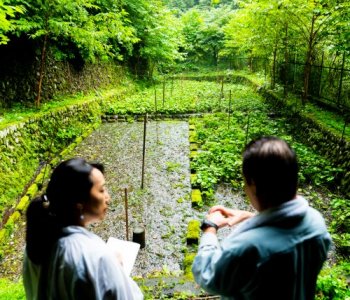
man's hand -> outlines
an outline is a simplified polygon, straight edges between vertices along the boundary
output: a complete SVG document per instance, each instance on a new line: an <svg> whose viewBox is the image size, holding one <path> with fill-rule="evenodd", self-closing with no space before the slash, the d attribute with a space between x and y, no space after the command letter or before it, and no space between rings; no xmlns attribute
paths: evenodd
<svg viewBox="0 0 350 300"><path fill-rule="evenodd" d="M216 224L219 228L221 228L228 225L228 218L219 211L210 212L209 210L209 214L205 218L212 222Z"/></svg>
<svg viewBox="0 0 350 300"><path fill-rule="evenodd" d="M232 226L237 224L245 220L254 216L255 214L251 212L247 211L230 209L220 205L218 205L213 207L209 210L209 214L207 216L208 219L216 224L220 227L228 226ZM218 219L218 222L214 221ZM221 215L221 218L218 216Z"/></svg>

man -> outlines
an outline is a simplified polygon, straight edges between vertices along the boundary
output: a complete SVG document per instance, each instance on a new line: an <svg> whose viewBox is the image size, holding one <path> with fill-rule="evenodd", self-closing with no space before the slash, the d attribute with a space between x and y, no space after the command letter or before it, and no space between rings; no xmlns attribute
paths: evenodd
<svg viewBox="0 0 350 300"><path fill-rule="evenodd" d="M274 137L267 137L259 139L248 144L243 154L243 172L245 184L245 191L253 207L258 211L257 215L244 211L229 209L222 206L214 206L209 212L202 224L203 235L200 244L192 269L196 282L208 292L221 295L223 299L236 299L289 300L314 299L316 280L326 258L331 242L330 236L326 228L323 218L317 211L310 207L305 199L296 195L298 178L298 166L296 156L294 152L285 141ZM220 245L216 235L219 228L226 226L232 226L240 223L226 239Z"/></svg>

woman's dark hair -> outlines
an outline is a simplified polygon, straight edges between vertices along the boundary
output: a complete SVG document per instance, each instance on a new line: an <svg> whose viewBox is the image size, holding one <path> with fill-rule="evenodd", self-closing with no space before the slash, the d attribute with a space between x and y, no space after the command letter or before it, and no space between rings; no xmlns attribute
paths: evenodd
<svg viewBox="0 0 350 300"><path fill-rule="evenodd" d="M256 196L261 204L266 204L273 206L287 201L293 199L296 194L298 181L298 165L296 155L289 145L283 140L276 137L263 137L249 143L246 148L243 154L243 174L248 185L254 183L256 187Z"/></svg>
<svg viewBox="0 0 350 300"><path fill-rule="evenodd" d="M35 264L41 264L48 256L53 243L60 237L62 227L70 225L75 225L77 213L77 203L84 203L90 200L90 192L93 185L90 175L95 167L103 173L104 171L103 165L96 163L87 163L83 158L74 158L62 162L54 169L46 190L46 193L32 201L29 206L26 213L27 219L26 242L27 255Z"/></svg>

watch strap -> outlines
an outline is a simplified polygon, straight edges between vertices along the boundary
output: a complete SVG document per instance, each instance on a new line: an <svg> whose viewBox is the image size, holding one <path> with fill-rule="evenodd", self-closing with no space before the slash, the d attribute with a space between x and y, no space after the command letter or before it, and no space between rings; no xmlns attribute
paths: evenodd
<svg viewBox="0 0 350 300"><path fill-rule="evenodd" d="M210 227L212 227L216 229L217 230L219 229L218 225L217 225L213 222L207 219L204 219L202 222L201 226L200 227L200 228L202 231Z"/></svg>

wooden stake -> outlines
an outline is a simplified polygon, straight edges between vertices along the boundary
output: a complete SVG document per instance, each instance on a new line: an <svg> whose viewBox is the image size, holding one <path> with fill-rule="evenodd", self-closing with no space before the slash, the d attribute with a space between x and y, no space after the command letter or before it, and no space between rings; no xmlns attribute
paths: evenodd
<svg viewBox="0 0 350 300"><path fill-rule="evenodd" d="M163 82L163 100L162 98L163 103L162 104L164 109L165 95L165 79Z"/></svg>
<svg viewBox="0 0 350 300"><path fill-rule="evenodd" d="M145 163L145 158L146 144L146 140L147 120L147 112L144 117L144 127L143 144L143 149L142 166L142 172L141 185L141 189L145 188L144 187L144 181Z"/></svg>
<svg viewBox="0 0 350 300"><path fill-rule="evenodd" d="M229 91L229 102L228 117L228 129L230 129L230 123L231 113L231 109L232 93L230 89Z"/></svg>
<svg viewBox="0 0 350 300"><path fill-rule="evenodd" d="M141 249L145 247L146 246L145 241L145 230L144 228L139 226L140 227L136 227L133 231L133 242L139 243Z"/></svg>
<svg viewBox="0 0 350 300"><path fill-rule="evenodd" d="M250 113L248 110L248 112L247 119L248 117L247 121L246 136L245 145L247 145L248 141L249 128L250 122Z"/></svg>
<svg viewBox="0 0 350 300"><path fill-rule="evenodd" d="M224 79L222 76L221 87L221 98L224 98Z"/></svg>
<svg viewBox="0 0 350 300"><path fill-rule="evenodd" d="M125 208L126 224L126 240L129 241L129 230L128 213L128 191L127 187L124 188L125 204Z"/></svg>
<svg viewBox="0 0 350 300"><path fill-rule="evenodd" d="M155 113L157 113L157 93L156 89L154 90L155 94L154 92L155 106Z"/></svg>

